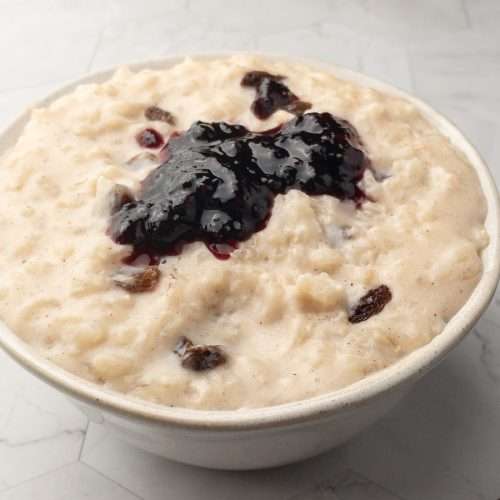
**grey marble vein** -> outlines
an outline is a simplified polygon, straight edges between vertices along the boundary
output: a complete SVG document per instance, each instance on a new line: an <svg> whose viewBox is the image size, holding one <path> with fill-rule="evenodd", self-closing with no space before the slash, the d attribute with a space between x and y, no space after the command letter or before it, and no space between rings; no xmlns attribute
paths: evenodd
<svg viewBox="0 0 500 500"><path fill-rule="evenodd" d="M495 341L497 336L500 331L500 326L484 317L483 317L479 325L473 329L472 333L479 343L481 347L480 360L485 372L493 383L498 383L500 380L500 365L499 361L500 351L500 345Z"/></svg>
<svg viewBox="0 0 500 500"><path fill-rule="evenodd" d="M36 439L30 439L23 441L13 441L7 438L0 438L0 447L15 448L35 445L44 442L52 440L60 437L64 435L71 436L75 435L79 436L83 438L85 436L85 432L80 429L73 430L63 430L50 435L46 436Z"/></svg>
<svg viewBox="0 0 500 500"><path fill-rule="evenodd" d="M286 500L353 500L363 498L374 500L405 500L404 498L390 491L384 487L351 470L347 469L335 480L330 480L321 482L308 489L294 495Z"/></svg>

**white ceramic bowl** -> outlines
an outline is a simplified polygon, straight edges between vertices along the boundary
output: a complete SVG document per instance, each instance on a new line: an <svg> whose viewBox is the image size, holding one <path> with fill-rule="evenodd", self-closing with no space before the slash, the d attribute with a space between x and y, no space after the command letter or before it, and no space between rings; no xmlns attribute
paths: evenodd
<svg viewBox="0 0 500 500"><path fill-rule="evenodd" d="M0 345L26 369L69 396L93 421L102 424L124 439L142 448L177 461L214 468L231 469L251 469L281 465L316 455L343 442L383 415L396 404L416 380L438 363L469 331L489 303L498 281L500 260L499 245L499 201L494 181L477 152L452 124L424 103L391 86L347 69L306 61L309 65L351 81L404 97L411 102L450 139L452 143L466 155L476 170L488 205L486 226L491 242L483 254L484 272L478 285L467 302L433 341L391 366L344 389L307 400L262 409L231 411L204 411L165 407L128 397L102 388L68 373L45 360L4 326L0 325ZM104 81L111 76L113 69L87 76L64 86L36 105L46 105L61 95L71 91L79 84ZM23 112L0 136L0 153L15 142L29 118L29 112ZM168 67L183 59L178 57L130 65L133 70ZM213 58L221 55L204 55L196 57ZM266 56L270 59L287 59L286 57Z"/></svg>

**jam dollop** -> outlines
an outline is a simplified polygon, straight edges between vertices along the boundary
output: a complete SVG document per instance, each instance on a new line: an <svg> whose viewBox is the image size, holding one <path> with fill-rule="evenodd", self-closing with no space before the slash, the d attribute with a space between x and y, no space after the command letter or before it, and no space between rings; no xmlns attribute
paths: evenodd
<svg viewBox="0 0 500 500"><path fill-rule="evenodd" d="M231 125L223 122L215 123L196 122L184 133L172 136L163 151L164 162L145 178L136 199L127 201L111 216L110 235L117 243L133 245L135 255L142 253L155 256L179 254L186 243L202 240L217 258L226 258L238 244L264 228L270 217L275 196L296 188L310 195L330 195L342 200L353 200L359 206L365 195L357 186L370 162L363 151L359 137L352 125L327 113L307 113L293 119L282 126L263 133L251 132L241 125Z"/></svg>
<svg viewBox="0 0 500 500"><path fill-rule="evenodd" d="M275 75L262 71L251 71L246 73L241 81L241 86L255 88L256 92L256 96L251 106L253 113L260 119L264 120L270 117L277 109L282 109L295 114L301 114L312 107L310 103L300 100L299 97L292 93L289 89L282 81L286 78L281 75Z"/></svg>

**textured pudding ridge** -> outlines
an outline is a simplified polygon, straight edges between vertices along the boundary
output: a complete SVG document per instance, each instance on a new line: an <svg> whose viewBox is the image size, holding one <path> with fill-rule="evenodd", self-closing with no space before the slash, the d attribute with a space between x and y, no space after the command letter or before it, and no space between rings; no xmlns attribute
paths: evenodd
<svg viewBox="0 0 500 500"><path fill-rule="evenodd" d="M110 234L117 243L133 245L135 254L144 253L154 256L179 254L186 243L203 241L216 257L227 258L231 249L265 227L270 217L275 196L296 188L309 195L330 195L342 200L353 200L358 206L365 197L358 185L369 163L356 130L346 121L325 112L300 115L279 127L262 133L251 132L243 126L219 122L212 123L196 122L184 133L171 137L163 151L165 161L145 178L137 198L124 203L111 219Z"/></svg>
<svg viewBox="0 0 500 500"><path fill-rule="evenodd" d="M77 376L124 395L166 405L201 410L233 410L270 407L334 392L389 366L432 341L467 301L482 278L482 253L490 241L485 226L488 208L474 166L412 101L299 64L265 60L255 56L239 55L221 59L187 59L166 69L119 70L107 81L81 86L34 111L15 145L0 158L0 210L4 218L4 247L0 255L0 316L9 328L45 358ZM246 241L226 238L223 232L203 233L208 210L218 210L232 217L233 198L219 199L233 184L239 193L267 193L272 204L256 228ZM184 176L184 165L201 185L163 211L162 204L153 204L147 190L169 193L170 176ZM125 206L144 205L144 222L134 222L140 238L122 246L111 232ZM351 162L339 145L334 161L322 162L321 141L339 144L345 133L349 147L364 153L359 162ZM276 174L287 160L300 173L314 168L314 182L301 182ZM306 125L321 128L313 119L324 116L336 120L340 133L306 134ZM306 164L273 153L284 142L293 142ZM179 234L169 242L155 241L165 219ZM347 190L322 183L318 163L325 171ZM241 151L248 151L259 159L236 164ZM185 201L182 225L175 226L174 217ZM310 195L309 185L320 186L325 194ZM211 137L195 137L195 127ZM177 193L188 189L178 181ZM262 121L261 112L273 114Z"/></svg>

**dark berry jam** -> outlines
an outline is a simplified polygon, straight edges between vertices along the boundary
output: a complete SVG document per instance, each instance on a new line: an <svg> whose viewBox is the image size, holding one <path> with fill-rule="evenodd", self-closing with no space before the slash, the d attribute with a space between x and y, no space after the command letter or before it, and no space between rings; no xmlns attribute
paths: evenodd
<svg viewBox="0 0 500 500"><path fill-rule="evenodd" d="M179 254L186 242L203 241L217 258L226 258L237 245L265 227L270 216L275 196L296 188L310 195L330 195L342 200L353 200L358 206L365 196L357 185L369 163L356 132L348 122L337 119L328 113L309 113L297 117L280 127L264 133L254 133L237 124L196 122L184 133L171 138L163 151L165 161L145 178L137 198L124 204L111 218L110 234L117 243L134 245L134 256L142 252L150 256Z"/></svg>
<svg viewBox="0 0 500 500"><path fill-rule="evenodd" d="M155 130L151 128L147 128L139 133L136 137L138 144L142 147L147 148L156 149L160 147L164 144L164 140L161 134Z"/></svg>
<svg viewBox="0 0 500 500"><path fill-rule="evenodd" d="M311 108L311 104L307 102L302 101L294 94L290 90L282 81L286 77L279 75L275 75L262 71L251 71L246 73L241 82L241 86L255 88L256 92L256 96L250 108L258 118L263 120L269 118L273 113L279 109L285 110L295 114L301 114Z"/></svg>

